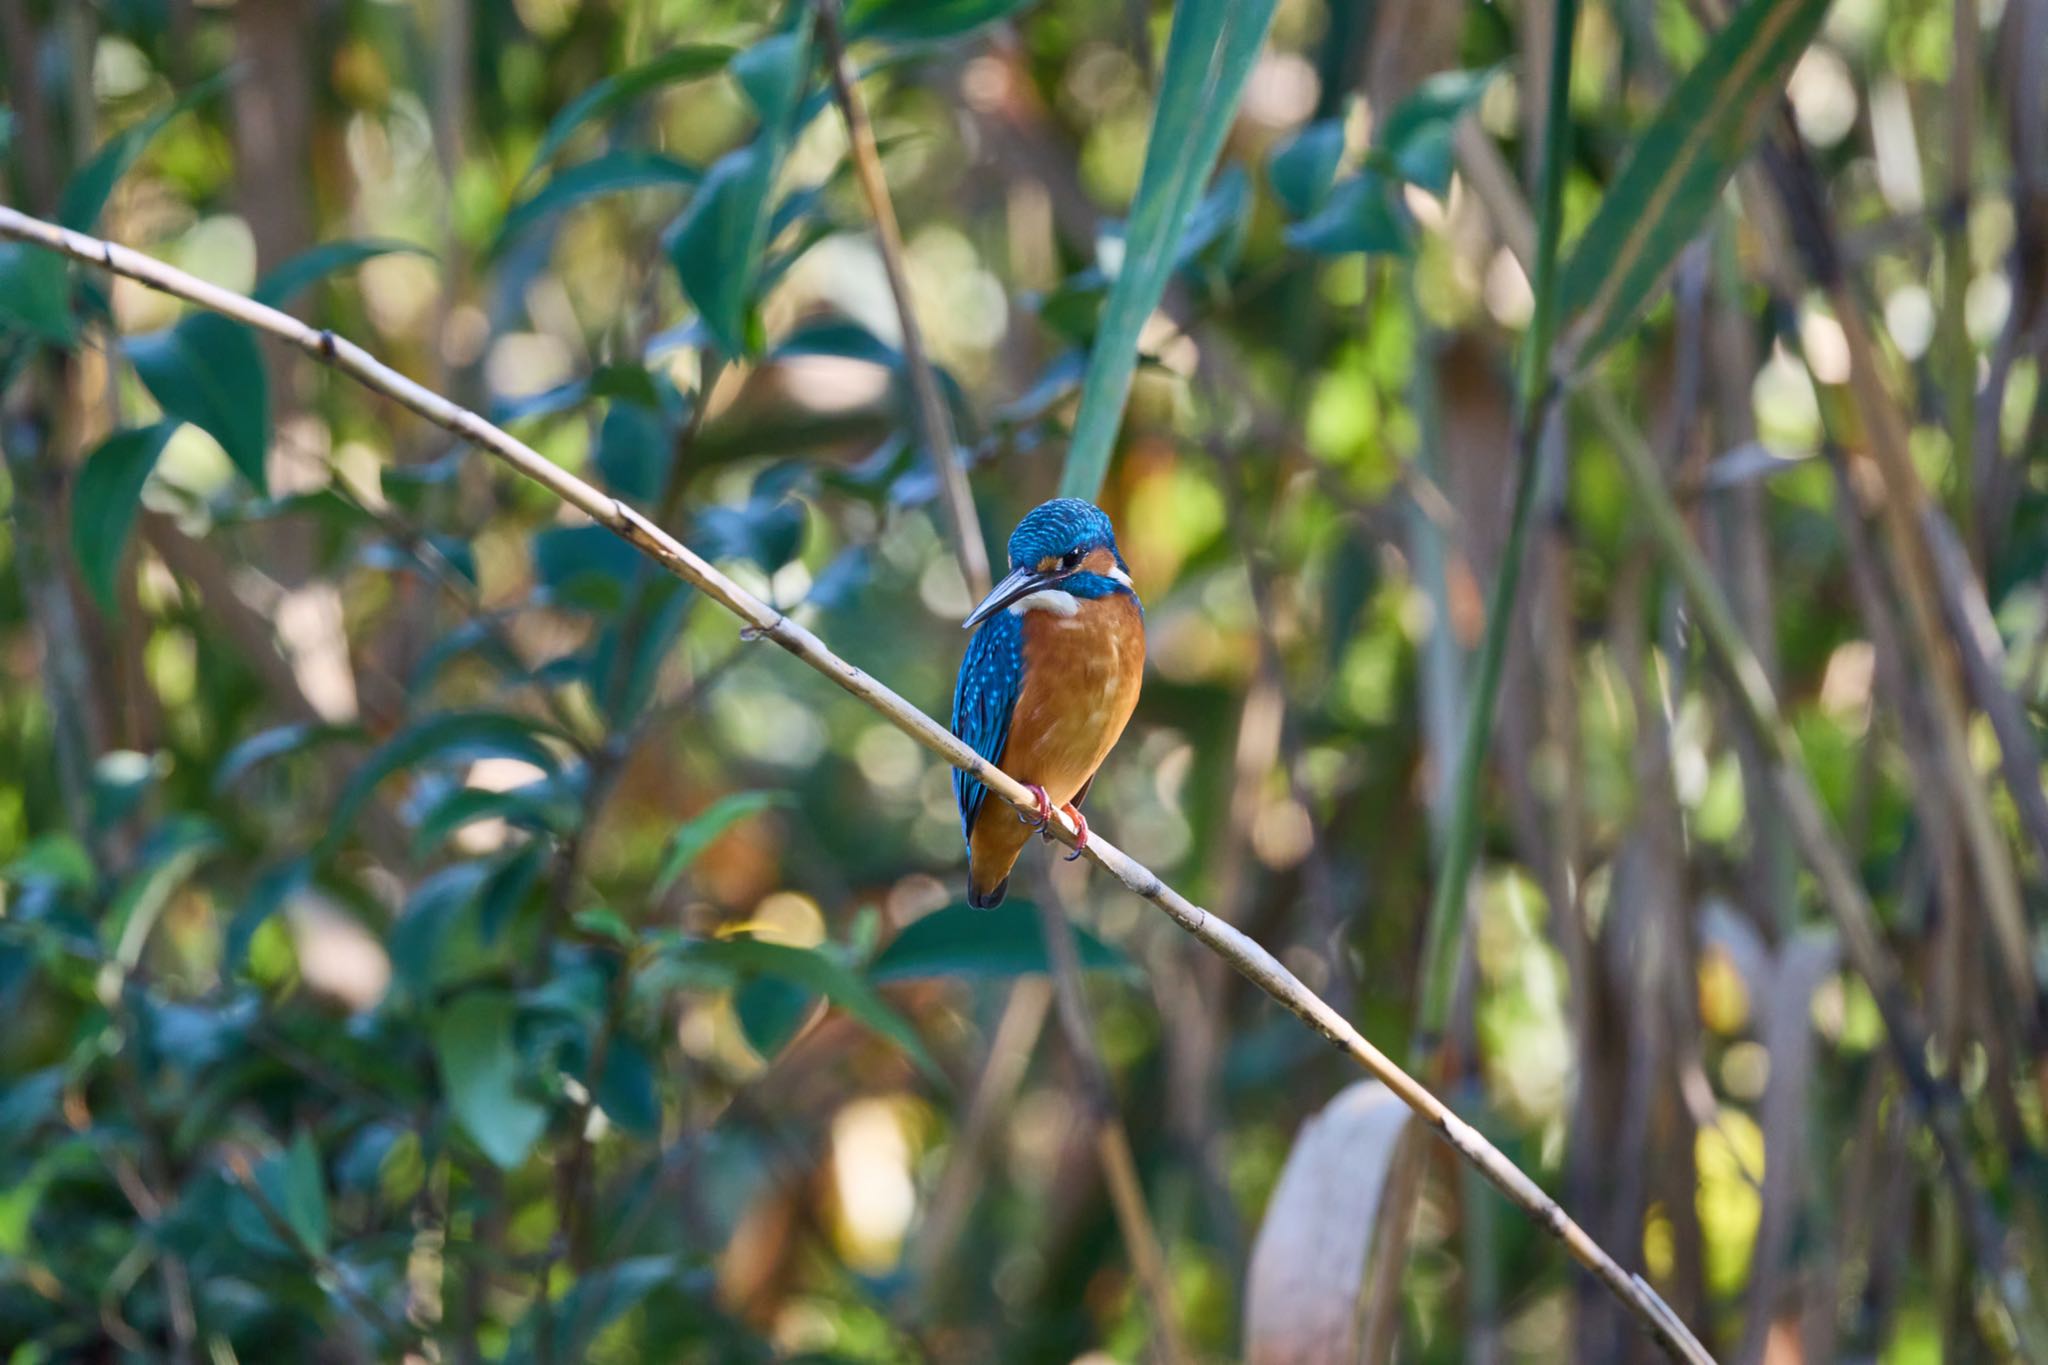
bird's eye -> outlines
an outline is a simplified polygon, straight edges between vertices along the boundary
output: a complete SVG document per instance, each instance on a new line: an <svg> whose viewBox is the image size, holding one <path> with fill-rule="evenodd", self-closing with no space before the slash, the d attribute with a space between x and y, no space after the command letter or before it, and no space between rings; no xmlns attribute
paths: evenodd
<svg viewBox="0 0 2048 1365"><path fill-rule="evenodd" d="M1064 568L1071 570L1079 567L1084 557L1083 551L1073 550L1065 554L1062 558L1062 564Z"/></svg>

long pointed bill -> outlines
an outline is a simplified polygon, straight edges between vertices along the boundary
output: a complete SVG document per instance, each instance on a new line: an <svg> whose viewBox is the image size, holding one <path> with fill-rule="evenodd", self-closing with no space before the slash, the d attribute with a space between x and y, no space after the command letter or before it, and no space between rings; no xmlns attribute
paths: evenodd
<svg viewBox="0 0 2048 1365"><path fill-rule="evenodd" d="M1015 570L997 584L963 623L963 629L972 630L987 619L1027 596L1057 583L1064 576L1025 568Z"/></svg>

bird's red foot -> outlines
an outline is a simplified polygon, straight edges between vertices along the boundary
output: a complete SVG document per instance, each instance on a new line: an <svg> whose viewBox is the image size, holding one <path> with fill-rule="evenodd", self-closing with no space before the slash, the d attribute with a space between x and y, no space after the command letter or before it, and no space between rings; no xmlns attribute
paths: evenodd
<svg viewBox="0 0 2048 1365"><path fill-rule="evenodd" d="M1051 839L1049 828L1053 812L1053 806L1044 787L1037 784L1025 784L1035 799L1037 810L1036 815L1019 813L1020 822L1039 832L1044 838Z"/></svg>
<svg viewBox="0 0 2048 1365"><path fill-rule="evenodd" d="M1076 839L1072 852L1065 857L1064 861L1073 861L1082 857L1089 840L1089 829L1088 822L1075 803L1069 803L1063 809L1076 826Z"/></svg>

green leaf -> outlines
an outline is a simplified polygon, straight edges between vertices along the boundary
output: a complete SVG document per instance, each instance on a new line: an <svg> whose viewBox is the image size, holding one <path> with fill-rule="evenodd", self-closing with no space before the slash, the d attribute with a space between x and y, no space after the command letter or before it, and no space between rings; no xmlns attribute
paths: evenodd
<svg viewBox="0 0 2048 1365"><path fill-rule="evenodd" d="M0 243L0 331L19 331L54 345L68 345L74 336L75 324L71 309L68 267L64 258L43 248L17 242Z"/></svg>
<svg viewBox="0 0 2048 1365"><path fill-rule="evenodd" d="M817 1005L818 995L814 992L777 977L757 976L745 981L733 995L734 1010L749 1045L763 1058L773 1058L792 1040Z"/></svg>
<svg viewBox="0 0 2048 1365"><path fill-rule="evenodd" d="M1276 0L1184 0L1176 7L1139 188L1125 234L1123 254L1090 355L1079 409L1059 491L1062 495L1093 499L1104 482L1136 364L1140 331L1157 306L1178 259L1185 226L1198 203L1263 43Z"/></svg>
<svg viewBox="0 0 2048 1365"><path fill-rule="evenodd" d="M364 734L358 725L321 722L297 722L278 726L260 732L232 747L222 759L215 773L212 788L216 795L223 794L258 767L281 757L334 742L360 740Z"/></svg>
<svg viewBox="0 0 2048 1365"><path fill-rule="evenodd" d="M945 976L1000 978L1051 971L1036 908L1030 902L1013 900L986 911L959 902L924 916L910 924L870 963L866 975L877 983ZM1091 932L1076 924L1072 929L1082 967L1123 972L1132 969L1128 959Z"/></svg>
<svg viewBox="0 0 2048 1365"><path fill-rule="evenodd" d="M547 841L535 839L527 842L498 864L479 890L477 914L478 930L485 944L495 943L506 924L524 903L537 884L552 849Z"/></svg>
<svg viewBox="0 0 2048 1365"><path fill-rule="evenodd" d="M658 496L669 469L674 442L669 424L659 410L639 402L615 401L610 404L600 430L595 460L608 490L614 495L649 504Z"/></svg>
<svg viewBox="0 0 2048 1365"><path fill-rule="evenodd" d="M791 795L782 792L752 791L725 795L675 831L668 843L652 889L655 897L663 895L715 839L740 820L777 806L786 807L794 804Z"/></svg>
<svg viewBox="0 0 2048 1365"><path fill-rule="evenodd" d="M265 276L257 285L252 297L268 306L282 308L299 294L328 275L392 254L414 254L433 259L433 253L418 245L396 240L361 239L324 243L289 259Z"/></svg>
<svg viewBox="0 0 2048 1365"><path fill-rule="evenodd" d="M672 945L672 954L682 962L741 977L770 976L818 994L902 1048L930 1077L943 1078L910 1025L881 999L867 982L825 951L749 939L723 940L681 940Z"/></svg>
<svg viewBox="0 0 2048 1365"><path fill-rule="evenodd" d="M292 895L308 883L311 866L304 857L291 859L262 873L256 880L228 928L223 949L223 970L230 973L240 969L256 933L285 903Z"/></svg>
<svg viewBox="0 0 2048 1365"><path fill-rule="evenodd" d="M1657 294L1663 273L1701 227L1738 163L1745 157L1788 76L1827 12L1828 0L1749 0L1712 39L1700 61L1683 77L1649 127L1639 137L1560 274L1560 300L1566 316L1575 318L1564 336L1563 349L1573 367L1583 367L1620 336Z"/></svg>
<svg viewBox="0 0 2048 1365"><path fill-rule="evenodd" d="M727 154L716 163L667 240L668 253L682 287L714 339L727 354L748 354L752 287L764 238L762 210L775 168L764 147L758 143Z"/></svg>
<svg viewBox="0 0 2048 1365"><path fill-rule="evenodd" d="M305 1246L323 1255L329 1246L329 1213L319 1153L309 1133L301 1127L296 1134L284 1161L280 1208L285 1220Z"/></svg>
<svg viewBox="0 0 2048 1365"><path fill-rule="evenodd" d="M597 83L576 99L549 124L528 174L529 180L548 163L580 126L592 119L611 112L665 85L705 77L722 69L734 56L734 49L722 45L699 45L675 47L648 61Z"/></svg>
<svg viewBox="0 0 2048 1365"><path fill-rule="evenodd" d="M536 580L547 590L551 601L559 605L583 607L601 613L615 612L624 604L626 587L633 583L644 561L638 551L604 526L549 527L533 536L532 549Z"/></svg>
<svg viewBox="0 0 2048 1365"><path fill-rule="evenodd" d="M1497 67L1441 72L1425 80L1391 112L1375 139L1397 175L1439 196L1448 191L1453 167L1453 138L1458 122L1477 104L1497 73Z"/></svg>
<svg viewBox="0 0 2048 1365"><path fill-rule="evenodd" d="M458 787L433 805L416 828L412 845L416 857L425 858L455 831L475 821L498 818L525 830L561 832L574 822L579 809L576 800L559 779L549 779L509 790L494 790L472 787Z"/></svg>
<svg viewBox="0 0 2048 1365"><path fill-rule="evenodd" d="M130 534L140 511L141 491L178 422L166 421L150 427L125 430L110 436L91 453L77 477L71 500L71 544L87 586L103 608L112 612L116 603L116 581Z"/></svg>
<svg viewBox="0 0 2048 1365"><path fill-rule="evenodd" d="M101 928L102 945L123 970L132 968L168 901L204 858L222 846L219 832L207 821L194 817L171 820L151 834L137 860L140 869L125 882L110 907Z"/></svg>
<svg viewBox="0 0 2048 1365"><path fill-rule="evenodd" d="M39 836L19 855L0 870L0 880L18 887L34 883L48 884L78 890L90 887L96 875L90 854L74 835L55 832Z"/></svg>
<svg viewBox="0 0 2048 1365"><path fill-rule="evenodd" d="M1284 237L1291 246L1320 255L1340 255L1354 253L1405 254L1409 248L1408 234L1394 200L1395 187L1377 171L1368 168L1336 185L1322 209L1312 217L1287 229Z"/></svg>
<svg viewBox="0 0 2048 1365"><path fill-rule="evenodd" d="M1276 198L1291 217L1299 220L1313 215L1327 200L1344 148L1344 120L1332 117L1308 125L1269 158L1268 178Z"/></svg>
<svg viewBox="0 0 2048 1365"><path fill-rule="evenodd" d="M616 151L576 165L555 174L544 187L509 210L488 253L495 257L518 235L551 216L590 199L634 189L661 186L677 188L695 185L703 178L699 169L661 154L636 151Z"/></svg>
<svg viewBox="0 0 2048 1365"><path fill-rule="evenodd" d="M810 12L806 7L794 31L773 35L732 59L733 71L761 118L754 142L721 158L713 167L668 238L668 252L682 286L718 345L729 355L750 354L757 349L752 325L753 297L768 233L770 196L794 127L809 66Z"/></svg>
<svg viewBox="0 0 2048 1365"><path fill-rule="evenodd" d="M614 1033L605 1048L593 1098L611 1121L626 1132L643 1137L654 1137L660 1130L661 1109L655 1086L654 1066L646 1050L632 1038Z"/></svg>
<svg viewBox="0 0 2048 1365"><path fill-rule="evenodd" d="M174 118L209 99L225 85L229 73L224 72L193 87L165 109L112 136L73 176L59 197L58 220L64 226L80 232L95 232L98 219L119 180L136 162L148 145Z"/></svg>
<svg viewBox="0 0 2048 1365"><path fill-rule="evenodd" d="M1224 271L1234 262L1248 230L1251 195L1249 181L1241 166L1230 165L1217 175L1212 186L1188 216L1174 259L1177 270L1202 266Z"/></svg>
<svg viewBox="0 0 2048 1365"><path fill-rule="evenodd" d="M323 853L333 851L379 783L396 771L429 761L445 763L466 762L485 757L509 757L524 760L553 773L558 767L556 755L541 737L554 732L538 722L503 712L438 712L411 722L371 754L355 772L335 803L322 844Z"/></svg>
<svg viewBox="0 0 2048 1365"><path fill-rule="evenodd" d="M617 912L606 906L596 906L576 913L571 921L577 929L590 936L607 940L620 947L631 948L637 941L635 934Z"/></svg>
<svg viewBox="0 0 2048 1365"><path fill-rule="evenodd" d="M475 907L481 890L493 868L481 860L453 862L428 876L415 888L387 939L393 970L394 991L425 998L436 988L475 973L485 952L475 928Z"/></svg>
<svg viewBox="0 0 2048 1365"><path fill-rule="evenodd" d="M847 9L846 26L848 39L870 39L885 42L927 42L952 38L997 21L1025 8L1031 0L857 0Z"/></svg>
<svg viewBox="0 0 2048 1365"><path fill-rule="evenodd" d="M574 1280L557 1302L534 1306L518 1324L504 1358L505 1365L532 1365L537 1360L589 1360L588 1347L604 1330L653 1291L667 1283L680 1281L683 1275L673 1255L658 1255L629 1259L589 1271ZM538 1349L541 1334L547 1334L549 1349L543 1352Z"/></svg>
<svg viewBox="0 0 2048 1365"><path fill-rule="evenodd" d="M233 464L260 493L268 494L265 456L269 439L269 399L262 355L251 332L243 325L210 312L192 313L170 329L126 340L126 351L146 387L167 414L205 430L217 440Z"/></svg>
<svg viewBox="0 0 2048 1365"><path fill-rule="evenodd" d="M477 991L463 995L441 1010L432 1023L433 1043L451 1113L490 1161L507 1171L520 1165L546 1128L546 1108L523 1095L519 1086L520 1057L514 1034L516 1012L511 996L499 991Z"/></svg>

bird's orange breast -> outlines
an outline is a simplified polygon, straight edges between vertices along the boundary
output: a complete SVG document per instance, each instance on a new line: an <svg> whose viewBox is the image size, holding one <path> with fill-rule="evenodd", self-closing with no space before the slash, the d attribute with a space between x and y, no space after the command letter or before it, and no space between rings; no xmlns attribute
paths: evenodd
<svg viewBox="0 0 2048 1365"><path fill-rule="evenodd" d="M1135 708L1142 680L1145 647L1142 614L1136 602L1124 593L1093 599L1072 599L1072 614L1051 605L1027 607L1023 622L1024 677L1001 766L1021 781L1043 786L1056 806L1072 800L1117 742Z"/></svg>

